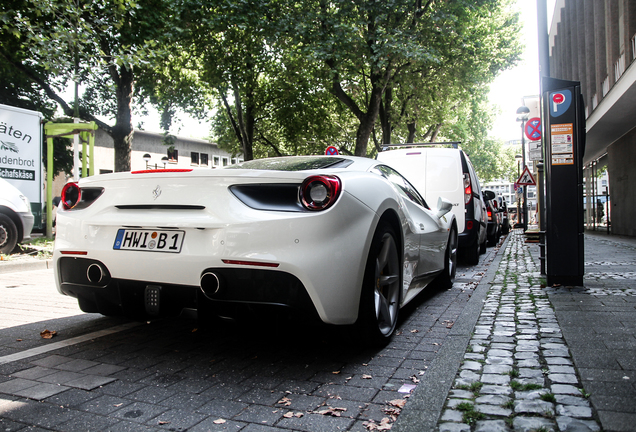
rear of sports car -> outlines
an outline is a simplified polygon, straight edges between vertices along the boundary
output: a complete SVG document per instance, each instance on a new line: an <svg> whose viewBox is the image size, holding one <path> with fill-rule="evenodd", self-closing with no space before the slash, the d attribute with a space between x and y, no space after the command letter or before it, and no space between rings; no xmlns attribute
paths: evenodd
<svg viewBox="0 0 636 432"><path fill-rule="evenodd" d="M147 319L181 314L184 310L197 311L199 315L230 312L239 305L274 306L310 313L331 324L350 324L356 322L360 296L360 287L372 234L378 218L375 211L347 192L347 174L326 175L310 171L216 170L156 170L94 176L66 185L58 211L54 263L57 287L60 292L77 298L82 311Z"/></svg>

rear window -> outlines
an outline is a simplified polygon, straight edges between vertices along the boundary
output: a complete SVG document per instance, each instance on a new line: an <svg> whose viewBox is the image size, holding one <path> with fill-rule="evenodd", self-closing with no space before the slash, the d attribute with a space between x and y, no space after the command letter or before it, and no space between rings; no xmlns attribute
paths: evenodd
<svg viewBox="0 0 636 432"><path fill-rule="evenodd" d="M332 157L291 157L269 158L259 159L243 162L224 169L248 169L263 170L286 171L300 171L321 169L328 168L345 168L354 162L350 160L342 158Z"/></svg>

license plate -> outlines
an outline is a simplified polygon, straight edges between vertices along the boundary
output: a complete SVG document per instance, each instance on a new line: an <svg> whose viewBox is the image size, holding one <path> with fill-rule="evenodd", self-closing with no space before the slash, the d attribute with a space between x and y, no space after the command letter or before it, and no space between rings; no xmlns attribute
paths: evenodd
<svg viewBox="0 0 636 432"><path fill-rule="evenodd" d="M148 230L126 229L119 229L114 244L113 249L118 250L131 250L172 253L180 253L185 235L185 231L169 230Z"/></svg>

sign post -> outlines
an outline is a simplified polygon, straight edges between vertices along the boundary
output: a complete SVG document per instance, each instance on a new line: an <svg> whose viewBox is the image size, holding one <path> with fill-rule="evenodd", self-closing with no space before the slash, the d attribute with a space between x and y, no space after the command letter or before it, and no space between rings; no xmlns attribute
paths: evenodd
<svg viewBox="0 0 636 432"><path fill-rule="evenodd" d="M42 178L42 128L41 124L42 114L38 112L0 104L0 176L17 188L28 198L31 204L31 210L34 216L34 228L42 228L42 191L43 187Z"/></svg>
<svg viewBox="0 0 636 432"><path fill-rule="evenodd" d="M569 285L582 286L584 271L583 200L583 179L582 160L585 142L585 125L584 112L579 82L567 81L543 77L542 85L543 93L545 152L547 229L546 234L546 272L548 285Z"/></svg>

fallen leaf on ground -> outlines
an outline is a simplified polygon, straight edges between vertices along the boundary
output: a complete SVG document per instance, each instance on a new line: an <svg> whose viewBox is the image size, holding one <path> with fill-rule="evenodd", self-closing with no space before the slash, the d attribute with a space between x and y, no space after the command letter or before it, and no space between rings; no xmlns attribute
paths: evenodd
<svg viewBox="0 0 636 432"><path fill-rule="evenodd" d="M158 424L161 425L165 425L171 423L168 421L159 421Z"/></svg>
<svg viewBox="0 0 636 432"><path fill-rule="evenodd" d="M375 421L371 420L367 422L364 422L363 425L367 430L372 431L385 431L390 430L392 426L390 423L391 420L388 418L383 418L379 424L375 423Z"/></svg>
<svg viewBox="0 0 636 432"><path fill-rule="evenodd" d="M282 399L277 402L277 404L280 404L284 406L288 406L291 405L291 399L287 398L288 397L283 397Z"/></svg>
<svg viewBox="0 0 636 432"><path fill-rule="evenodd" d="M363 379L372 379L372 376L367 374L364 374L360 377Z"/></svg>
<svg viewBox="0 0 636 432"><path fill-rule="evenodd" d="M299 418L304 416L304 413L300 412L295 413L291 411L284 414L283 417L288 418L296 417Z"/></svg>
<svg viewBox="0 0 636 432"><path fill-rule="evenodd" d="M47 329L46 329L40 333L41 337L45 339L51 339L58 333L55 331L51 331Z"/></svg>
<svg viewBox="0 0 636 432"><path fill-rule="evenodd" d="M343 412L347 410L346 408L333 407L329 407L326 409L324 409L316 412L317 414L334 416L335 417L340 417L342 412Z"/></svg>
<svg viewBox="0 0 636 432"><path fill-rule="evenodd" d="M332 374L339 374L342 372L340 371L333 371Z"/></svg>
<svg viewBox="0 0 636 432"><path fill-rule="evenodd" d="M213 421L214 424L223 424L227 422L226 420L222 419L218 419Z"/></svg>
<svg viewBox="0 0 636 432"><path fill-rule="evenodd" d="M420 331L416 329L414 329L409 332L413 333L417 333Z"/></svg>
<svg viewBox="0 0 636 432"><path fill-rule="evenodd" d="M402 408L405 406L406 402L406 400L404 399L393 399L395 400L388 401L387 404L395 407Z"/></svg>

